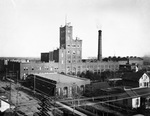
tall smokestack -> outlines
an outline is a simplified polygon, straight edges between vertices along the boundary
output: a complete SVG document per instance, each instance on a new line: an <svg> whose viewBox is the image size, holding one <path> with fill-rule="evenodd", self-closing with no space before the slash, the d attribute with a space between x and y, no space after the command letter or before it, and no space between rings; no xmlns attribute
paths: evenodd
<svg viewBox="0 0 150 116"><path fill-rule="evenodd" d="M102 61L102 34L101 36L102 32L100 29L98 32L98 61Z"/></svg>

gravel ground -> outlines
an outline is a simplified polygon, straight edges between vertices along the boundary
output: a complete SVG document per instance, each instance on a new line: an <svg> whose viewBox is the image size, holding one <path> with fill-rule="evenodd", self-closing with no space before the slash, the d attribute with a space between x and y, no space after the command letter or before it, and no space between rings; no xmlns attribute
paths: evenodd
<svg viewBox="0 0 150 116"><path fill-rule="evenodd" d="M16 109L19 113L20 111L20 116L21 116L22 113L22 116L26 115L29 116L33 116L34 113L38 111L37 107L39 107L38 102L38 100L33 97L20 89L17 89L22 87L18 84L18 85L13 83L11 84L9 83L11 82L1 81L0 82L0 88L4 88L5 89L8 96L12 95L11 96L11 101L16 107L17 105L17 109ZM10 87L10 84L11 86L11 93L10 90L8 90L6 89Z"/></svg>

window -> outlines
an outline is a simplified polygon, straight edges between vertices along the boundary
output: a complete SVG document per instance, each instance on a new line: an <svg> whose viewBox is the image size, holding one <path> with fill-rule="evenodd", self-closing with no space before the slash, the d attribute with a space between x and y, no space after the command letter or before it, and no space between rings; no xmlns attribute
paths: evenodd
<svg viewBox="0 0 150 116"><path fill-rule="evenodd" d="M73 59L77 58L75 57L77 56L73 55Z"/></svg>
<svg viewBox="0 0 150 116"><path fill-rule="evenodd" d="M71 63L70 59L69 61L68 59L68 63Z"/></svg>
<svg viewBox="0 0 150 116"><path fill-rule="evenodd" d="M74 45L73 43L72 47L76 47L75 43Z"/></svg>
<svg viewBox="0 0 150 116"><path fill-rule="evenodd" d="M66 87L64 87L63 94L65 96L67 96L68 88Z"/></svg>
<svg viewBox="0 0 150 116"><path fill-rule="evenodd" d="M144 87L148 86L147 85L146 81L145 83L144 81Z"/></svg>
<svg viewBox="0 0 150 116"><path fill-rule="evenodd" d="M70 37L68 35L67 40L70 40Z"/></svg>
<svg viewBox="0 0 150 116"><path fill-rule="evenodd" d="M75 56L75 51L73 51L72 52Z"/></svg>
<svg viewBox="0 0 150 116"><path fill-rule="evenodd" d="M68 33L70 33L70 30L68 30Z"/></svg>
<svg viewBox="0 0 150 116"><path fill-rule="evenodd" d="M53 67L50 67L50 71L54 70L53 69Z"/></svg>
<svg viewBox="0 0 150 116"><path fill-rule="evenodd" d="M69 72L70 71L70 67L67 67L67 71Z"/></svg>
<svg viewBox="0 0 150 116"><path fill-rule="evenodd" d="M136 104L137 107L139 104L139 99L137 97L136 101L135 105Z"/></svg>
<svg viewBox="0 0 150 116"><path fill-rule="evenodd" d="M72 93L72 87L69 87L69 92L71 96Z"/></svg>
<svg viewBox="0 0 150 116"><path fill-rule="evenodd" d="M78 43L77 47L79 48L80 46Z"/></svg>
<svg viewBox="0 0 150 116"><path fill-rule="evenodd" d="M84 85L81 85L80 88L81 92L85 91L84 90Z"/></svg>
<svg viewBox="0 0 150 116"><path fill-rule="evenodd" d="M24 67L24 70L28 70L28 67Z"/></svg>
<svg viewBox="0 0 150 116"><path fill-rule="evenodd" d="M142 84L142 83L139 84L141 88Z"/></svg>
<svg viewBox="0 0 150 116"><path fill-rule="evenodd" d="M57 94L60 95L60 93L61 89L59 87L57 90Z"/></svg>
<svg viewBox="0 0 150 116"><path fill-rule="evenodd" d="M148 86L148 81L147 83L147 88Z"/></svg>
<svg viewBox="0 0 150 116"><path fill-rule="evenodd" d="M32 67L32 70L34 70L34 67Z"/></svg>
<svg viewBox="0 0 150 116"><path fill-rule="evenodd" d="M63 58L63 54L62 52L62 56Z"/></svg>
<svg viewBox="0 0 150 116"><path fill-rule="evenodd" d="M70 54L70 51L68 49L67 53Z"/></svg>
<svg viewBox="0 0 150 116"><path fill-rule="evenodd" d="M80 53L79 49L77 52L78 56Z"/></svg>
<svg viewBox="0 0 150 116"><path fill-rule="evenodd" d="M63 61L62 59L62 63L63 65Z"/></svg>
<svg viewBox="0 0 150 116"><path fill-rule="evenodd" d="M45 70L48 70L49 68L50 67L45 67Z"/></svg>

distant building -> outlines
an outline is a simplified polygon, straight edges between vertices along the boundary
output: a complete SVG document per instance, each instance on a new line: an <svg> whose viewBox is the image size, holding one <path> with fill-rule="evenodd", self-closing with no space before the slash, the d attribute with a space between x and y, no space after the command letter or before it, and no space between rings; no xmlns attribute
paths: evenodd
<svg viewBox="0 0 150 116"><path fill-rule="evenodd" d="M7 73L7 77L9 77L15 80L18 79L25 80L26 78L29 74L42 73L51 73L58 72L58 63L52 62L36 62L38 63L34 62L15 62L9 61L7 66L6 68L7 72L5 73Z"/></svg>
<svg viewBox="0 0 150 116"><path fill-rule="evenodd" d="M50 52L46 52L48 53L41 53L41 61L44 62L49 62L51 60L50 57Z"/></svg>
<svg viewBox="0 0 150 116"><path fill-rule="evenodd" d="M90 71L91 71L95 73L100 73L104 71L117 71L121 69L127 68L132 70L136 68L137 65L139 69L140 67L143 63L143 59L136 57L122 57L124 58L118 57L110 57L102 59L102 32L100 29L98 32L98 54L97 59L82 59L82 40L77 37L78 38L73 39L73 27L69 25L71 24L66 24L65 26L61 26L60 29L60 37L59 48L55 50L47 52L41 53L41 60L40 62L27 60L21 61L24 59L17 61L18 60L9 61L7 68L6 66L7 72L12 71L17 74L18 72L18 77L21 79L25 79L26 75L33 73L47 73L54 72L77 75L83 72Z"/></svg>
<svg viewBox="0 0 150 116"><path fill-rule="evenodd" d="M4 60L0 60L0 73L5 71L5 69Z"/></svg>

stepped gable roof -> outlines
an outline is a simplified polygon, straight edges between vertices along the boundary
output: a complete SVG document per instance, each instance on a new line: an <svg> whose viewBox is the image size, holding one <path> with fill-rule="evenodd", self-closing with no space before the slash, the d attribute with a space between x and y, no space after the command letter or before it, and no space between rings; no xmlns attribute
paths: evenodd
<svg viewBox="0 0 150 116"><path fill-rule="evenodd" d="M122 79L125 80L138 81L139 81L139 80L145 72L141 71L137 71L139 72L128 72L123 74Z"/></svg>

